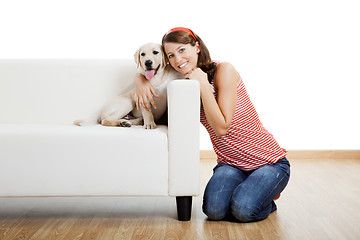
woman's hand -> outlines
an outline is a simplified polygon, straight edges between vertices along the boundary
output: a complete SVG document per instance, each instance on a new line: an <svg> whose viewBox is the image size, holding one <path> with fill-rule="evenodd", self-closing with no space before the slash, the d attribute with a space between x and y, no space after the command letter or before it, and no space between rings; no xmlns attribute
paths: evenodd
<svg viewBox="0 0 360 240"><path fill-rule="evenodd" d="M158 97L160 96L157 95L155 90L151 84L143 75L139 74L137 74L134 79L135 85L135 100L137 109L141 108L139 107L141 106L147 110L147 111L151 111L151 104L155 110L156 109L156 105L153 97L159 98Z"/></svg>
<svg viewBox="0 0 360 240"><path fill-rule="evenodd" d="M196 80L200 82L200 84L203 83L208 83L208 77L206 73L204 72L199 68L196 68L194 69L189 73L185 76L185 78L192 79Z"/></svg>

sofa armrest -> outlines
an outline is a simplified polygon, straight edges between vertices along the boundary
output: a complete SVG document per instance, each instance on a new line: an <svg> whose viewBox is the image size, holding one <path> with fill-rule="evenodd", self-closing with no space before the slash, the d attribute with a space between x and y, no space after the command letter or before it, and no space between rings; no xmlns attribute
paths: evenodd
<svg viewBox="0 0 360 240"><path fill-rule="evenodd" d="M168 124L169 158L169 196L194 196L199 195L200 189L200 161L199 138L200 112L200 88L199 83L195 80L173 80L168 85Z"/></svg>

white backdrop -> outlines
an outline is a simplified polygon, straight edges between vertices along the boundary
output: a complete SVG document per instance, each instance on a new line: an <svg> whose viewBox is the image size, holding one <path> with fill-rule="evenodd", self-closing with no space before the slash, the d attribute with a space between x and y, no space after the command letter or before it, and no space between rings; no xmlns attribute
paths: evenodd
<svg viewBox="0 0 360 240"><path fill-rule="evenodd" d="M237 69L242 77L264 125L271 132L284 148L291 149L360 149L359 105L360 59L360 8L357 0L306 0L298 1L284 0L262 1L214 1L210 0L202 1L187 0L179 1L136 0L132 1L86 0L0 0L0 58L131 58L139 45L148 42L160 42L164 33L172 27L181 26L190 28L202 38L209 48L213 59L231 62ZM201 149L212 149L206 132L202 129Z"/></svg>

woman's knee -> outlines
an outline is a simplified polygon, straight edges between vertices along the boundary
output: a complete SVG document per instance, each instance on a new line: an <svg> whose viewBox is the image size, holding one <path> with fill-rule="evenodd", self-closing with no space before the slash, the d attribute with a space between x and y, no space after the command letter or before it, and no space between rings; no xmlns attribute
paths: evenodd
<svg viewBox="0 0 360 240"><path fill-rule="evenodd" d="M205 215L211 220L221 220L225 218L227 214L228 210L228 206L224 206L224 204L223 203L209 202L204 200L202 208Z"/></svg>
<svg viewBox="0 0 360 240"><path fill-rule="evenodd" d="M233 217L234 217L240 222L250 222L259 221L264 219L268 217L268 216L271 212L272 206L271 204L265 208L260 210L259 206L250 203L231 201L230 206L230 211ZM276 209L276 204L275 207Z"/></svg>
<svg viewBox="0 0 360 240"><path fill-rule="evenodd" d="M235 217L238 221L243 222L251 222L256 220L256 210L254 207L239 205L235 204L231 204L230 206L230 210L233 217Z"/></svg>
<svg viewBox="0 0 360 240"><path fill-rule="evenodd" d="M277 208L276 204L272 201L270 204L265 207L261 209L257 206L252 204L244 205L239 204L232 202L230 205L230 209L232 216L236 218L238 221L243 222L251 222L263 220L267 218L270 214L271 213L277 210Z"/></svg>

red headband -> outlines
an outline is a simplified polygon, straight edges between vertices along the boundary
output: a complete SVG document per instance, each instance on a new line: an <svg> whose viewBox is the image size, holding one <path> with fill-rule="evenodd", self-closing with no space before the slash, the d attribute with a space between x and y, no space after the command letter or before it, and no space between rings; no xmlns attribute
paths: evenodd
<svg viewBox="0 0 360 240"><path fill-rule="evenodd" d="M175 27L177 28L173 28L169 30L166 34L166 35L172 32L179 31L187 32L188 33L193 37L196 42L197 40L194 34L190 29L182 27Z"/></svg>

